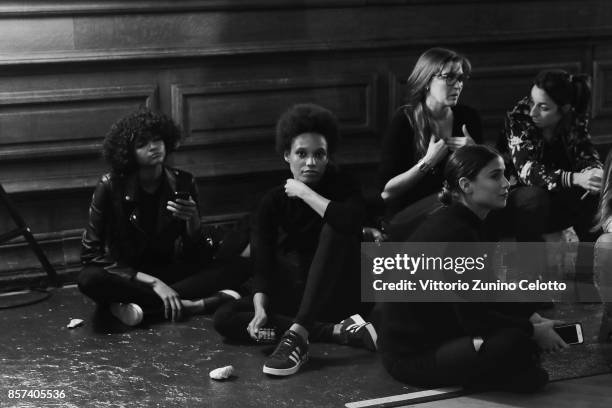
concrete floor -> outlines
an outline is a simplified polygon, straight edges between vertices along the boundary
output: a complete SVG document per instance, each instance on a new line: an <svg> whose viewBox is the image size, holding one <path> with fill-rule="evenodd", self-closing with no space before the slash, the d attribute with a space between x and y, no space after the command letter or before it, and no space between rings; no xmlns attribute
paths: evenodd
<svg viewBox="0 0 612 408"><path fill-rule="evenodd" d="M296 376L278 379L265 376L261 370L267 354L272 351L272 347L227 344L212 330L210 316L197 316L180 323L157 322L135 329L126 328L104 313L96 312L94 305L73 287L56 290L48 300L33 305L0 311L0 359L0 406L39 407L260 407L342 407L345 403L412 392L419 389L395 382L380 365L376 354L362 350L326 344L314 344L311 348L311 359ZM553 313L569 319L577 318L583 321L589 344L576 347L563 355L545 359L545 363L556 379L609 371L611 349L591 343L596 334L598 305L587 305L581 309L557 307ZM29 390L63 390L66 396L61 399L8 399L10 389ZM237 375L227 382L214 382L208 376L209 370L230 364L234 365ZM65 328L71 318L85 319L85 326L71 330Z"/></svg>

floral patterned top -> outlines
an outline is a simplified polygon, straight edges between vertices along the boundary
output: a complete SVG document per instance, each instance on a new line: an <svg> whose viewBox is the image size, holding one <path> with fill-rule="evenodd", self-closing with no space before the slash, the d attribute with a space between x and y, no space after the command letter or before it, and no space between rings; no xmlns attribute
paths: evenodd
<svg viewBox="0 0 612 408"><path fill-rule="evenodd" d="M584 171L593 168L603 168L598 153L592 144L588 130L588 121L586 117L576 116L569 132L562 137L549 142L545 141L540 130L534 124L529 114L530 110L530 97L525 97L510 111L506 115L504 130L505 141L509 150L509 156L514 168L514 174L521 184L531 186L541 186L549 191L553 191L572 187L572 173Z"/></svg>

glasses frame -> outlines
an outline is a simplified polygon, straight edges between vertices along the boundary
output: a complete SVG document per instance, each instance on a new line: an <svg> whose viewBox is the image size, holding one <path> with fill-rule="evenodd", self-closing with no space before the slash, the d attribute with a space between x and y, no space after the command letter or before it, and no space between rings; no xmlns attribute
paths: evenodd
<svg viewBox="0 0 612 408"><path fill-rule="evenodd" d="M444 80L447 86L454 86L457 82L461 82L463 84L469 80L471 75L467 74L460 74L458 75L454 73L439 73L434 75L434 76L443 80Z"/></svg>

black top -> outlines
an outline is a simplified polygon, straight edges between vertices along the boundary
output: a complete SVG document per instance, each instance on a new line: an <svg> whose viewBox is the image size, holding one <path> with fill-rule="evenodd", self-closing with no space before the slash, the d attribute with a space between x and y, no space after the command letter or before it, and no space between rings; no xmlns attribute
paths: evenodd
<svg viewBox="0 0 612 408"><path fill-rule="evenodd" d="M101 267L110 273L129 279L133 278L139 268L146 264L172 263L182 259L205 264L212 258L212 251L202 234L194 238L187 234L185 221L175 218L166 208L167 201L174 200L175 191L188 191L197 205L198 201L198 193L194 177L189 173L181 170L164 167L160 186L154 194L146 194L140 187L137 173L122 175L107 174L102 177L95 189L89 209L89 221L82 239L81 252L81 260L83 264L93 264Z"/></svg>
<svg viewBox="0 0 612 408"><path fill-rule="evenodd" d="M530 335L533 333L533 327L528 318L535 310L532 305L515 303L418 303L387 303L383 305L383 318L380 345L382 351L388 357L399 354L405 355L433 348L446 341L463 336L477 336L486 337L491 332L501 328L514 327L520 328ZM458 203L450 206L443 207L429 216L410 237L410 242L484 242L485 236L483 222L468 208Z"/></svg>
<svg viewBox="0 0 612 408"><path fill-rule="evenodd" d="M400 108L395 112L383 141L381 152L381 163L379 169L379 181L381 192L389 180L413 167L421 159L417 152L414 130L408 118L406 108ZM443 169L448 156L437 164L434 170L421 179L411 190L402 196L392 200L387 205L388 214L393 214L422 198L440 191L443 181ZM458 105L452 108L453 114L452 137L463 136L462 127L465 123L468 131L476 143L483 143L481 118L475 110L466 106Z"/></svg>
<svg viewBox="0 0 612 408"><path fill-rule="evenodd" d="M268 293L276 271L276 254L279 249L285 253L295 250L303 254L314 254L322 227L326 223L341 233L359 235L365 214L365 204L359 185L347 175L329 165L321 180L313 190L330 201L323 218L301 199L288 197L284 190L284 185L274 188L266 193L259 205L254 222L252 237L252 246L254 253L254 292Z"/></svg>

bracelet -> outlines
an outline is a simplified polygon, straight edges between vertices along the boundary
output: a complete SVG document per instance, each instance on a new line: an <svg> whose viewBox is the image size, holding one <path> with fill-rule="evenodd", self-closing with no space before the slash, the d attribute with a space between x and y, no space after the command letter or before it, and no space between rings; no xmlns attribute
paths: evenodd
<svg viewBox="0 0 612 408"><path fill-rule="evenodd" d="M430 163L424 160L422 160L418 165L418 169L421 173L425 174L429 173L432 169L432 167Z"/></svg>

